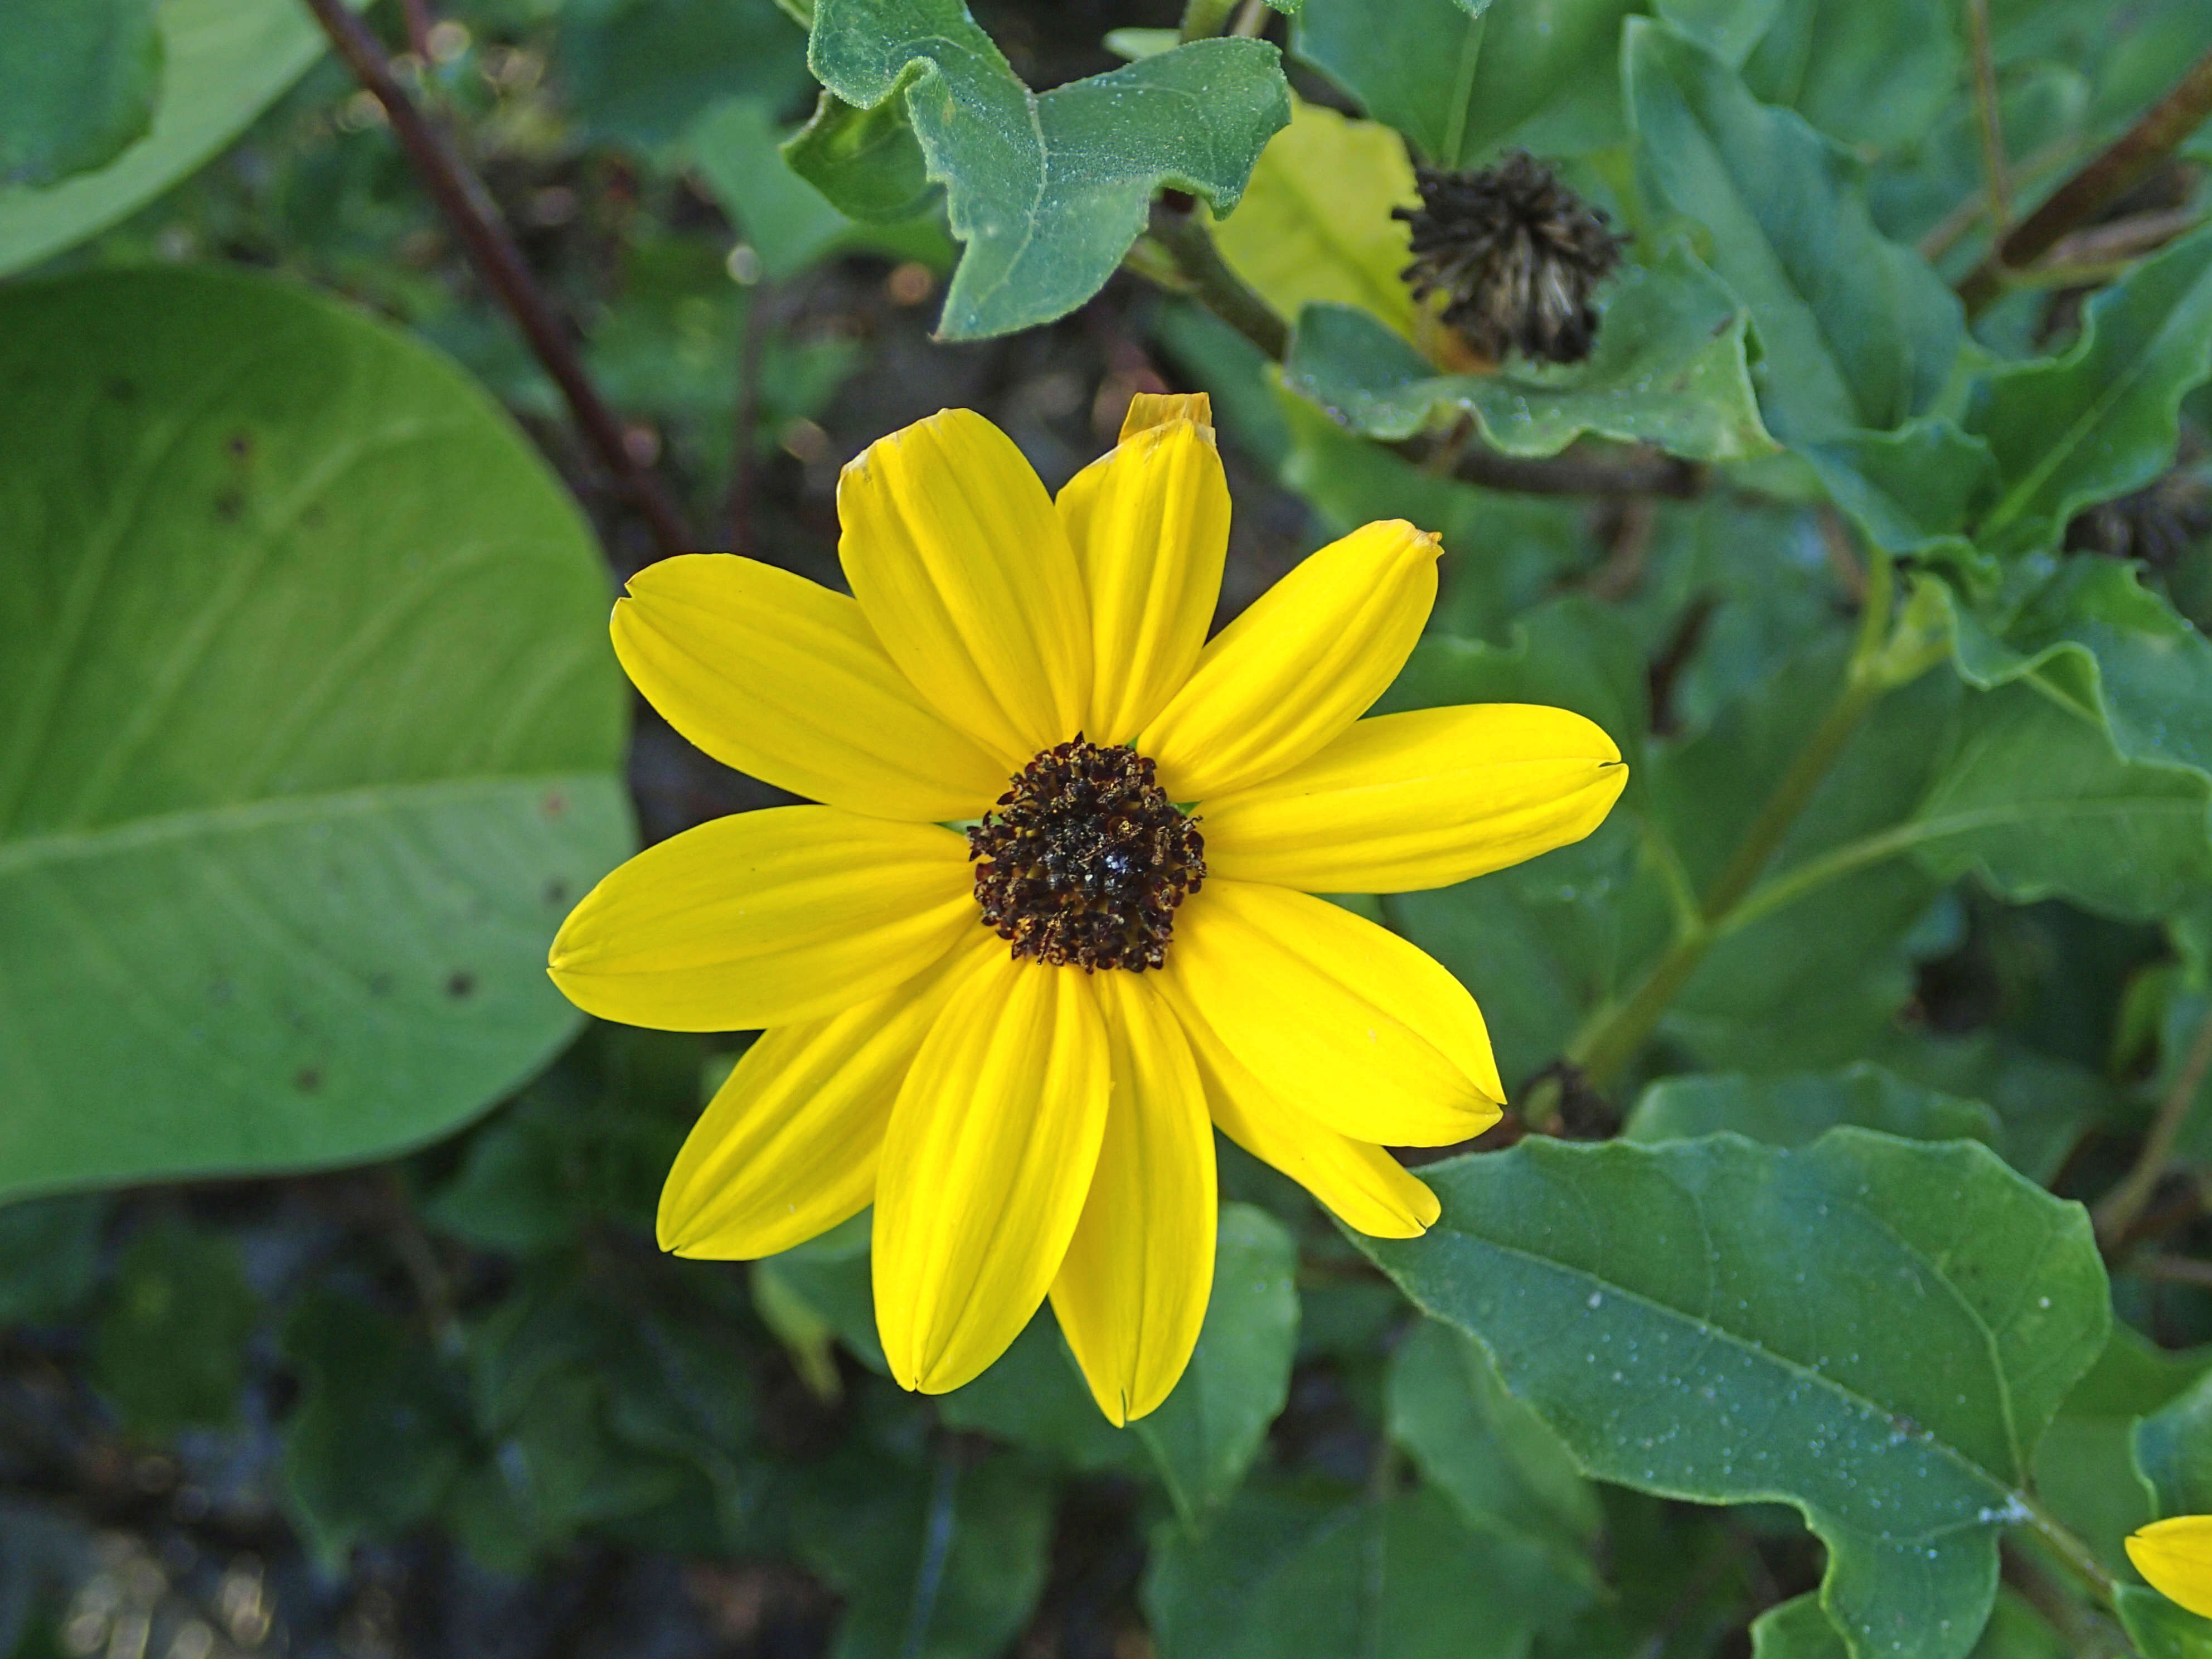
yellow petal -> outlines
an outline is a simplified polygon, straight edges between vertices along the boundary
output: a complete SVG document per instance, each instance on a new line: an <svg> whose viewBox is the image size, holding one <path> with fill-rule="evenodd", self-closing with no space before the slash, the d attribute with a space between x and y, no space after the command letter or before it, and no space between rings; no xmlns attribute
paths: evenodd
<svg viewBox="0 0 2212 1659"><path fill-rule="evenodd" d="M945 1006L921 1048L894 1109L879 1170L873 1231L873 1278L878 1329L893 1376L903 1387L938 1394L962 1386L989 1366L1023 1329L1049 1290L1081 1215L1108 1115L1110 1079L1105 1029L1089 978L1078 969L1048 968L992 951L948 990Z"/></svg>
<svg viewBox="0 0 2212 1659"><path fill-rule="evenodd" d="M1123 443L1141 433L1179 421L1188 421L1198 427L1210 445L1215 441L1209 393L1137 393L1133 396L1118 436Z"/></svg>
<svg viewBox="0 0 2212 1659"><path fill-rule="evenodd" d="M1471 996L1439 963L1393 933L1325 901L1273 886L1211 878L1177 910L1165 971L1169 994L1209 1028L1269 1093L1324 1126L1358 1139L1393 1146L1446 1145L1473 1138L1497 1121L1504 1097L1483 1021Z"/></svg>
<svg viewBox="0 0 2212 1659"><path fill-rule="evenodd" d="M1490 704L1425 710L1362 720L1310 759L1251 789L1206 800L1200 814L1209 872L1319 892L1391 892L1447 885L1508 866L1584 837L1601 823L1625 786L1627 772L1613 742L1594 722L1565 710L1529 705Z"/></svg>
<svg viewBox="0 0 2212 1659"><path fill-rule="evenodd" d="M1188 679L1200 654L1218 599L1230 525L1229 490L1210 428L1180 419L1141 428L1070 481L1057 502L1086 586L1092 623L1094 685L1085 730L1095 742L1120 743L1133 739Z"/></svg>
<svg viewBox="0 0 2212 1659"><path fill-rule="evenodd" d="M612 614L615 649L631 680L677 731L714 758L802 796L871 816L934 822L979 817L1005 787L1009 769L934 712L884 653L855 601L791 573L734 556L703 554L667 558L637 573Z"/></svg>
<svg viewBox="0 0 2212 1659"><path fill-rule="evenodd" d="M2143 1528L2124 1540L2130 1561L2150 1585L2188 1611L2212 1619L2212 1516L2192 1515L2168 1518Z"/></svg>
<svg viewBox="0 0 2212 1659"><path fill-rule="evenodd" d="M1106 1022L1112 1075L1111 1106L1087 1201L1050 1293L1055 1316L1102 1411L1118 1427L1150 1413L1167 1398L1188 1363L1203 1322L1212 1278L1218 1207L1214 1153L1205 1091L1179 1021L1144 975L1109 970L1092 981Z"/></svg>
<svg viewBox="0 0 2212 1659"><path fill-rule="evenodd" d="M1359 717L1397 675L1426 620L1436 594L1437 540L1401 520L1371 524L1309 556L1206 646L1191 678L1139 738L1139 748L1158 762L1164 783L1178 800L1202 799L1261 782L1315 754Z"/></svg>
<svg viewBox="0 0 2212 1659"><path fill-rule="evenodd" d="M939 827L867 818L820 805L768 809L712 821L645 850L606 876L573 910L554 942L548 967L556 984L579 1007L605 1019L673 1030L737 1030L781 1024L832 1014L906 981L943 956L963 931L980 926L963 836Z"/></svg>
<svg viewBox="0 0 2212 1659"><path fill-rule="evenodd" d="M696 1123L671 1170L660 1197L657 1228L660 1247L683 1256L714 1259L752 1259L787 1250L847 1220L872 1201L879 1151L895 1098L949 986L980 952L1003 947L980 927L973 942L898 987L825 1019L782 1025L767 1032L744 1054Z"/></svg>
<svg viewBox="0 0 2212 1659"><path fill-rule="evenodd" d="M840 481L841 560L855 596L890 657L942 715L986 746L1010 772L1043 749L1073 736L1085 713L1091 678L1090 624L1080 576L1052 500L1012 442L971 410L947 410L878 441L845 469Z"/></svg>
<svg viewBox="0 0 2212 1659"><path fill-rule="evenodd" d="M1243 1149L1299 1183L1346 1225L1370 1237L1410 1237L1421 1235L1440 1213L1440 1204L1431 1189L1377 1146L1336 1133L1281 1103L1227 1052L1212 1030L1185 1011L1183 1026L1204 1081L1212 1116L1223 1133Z"/></svg>

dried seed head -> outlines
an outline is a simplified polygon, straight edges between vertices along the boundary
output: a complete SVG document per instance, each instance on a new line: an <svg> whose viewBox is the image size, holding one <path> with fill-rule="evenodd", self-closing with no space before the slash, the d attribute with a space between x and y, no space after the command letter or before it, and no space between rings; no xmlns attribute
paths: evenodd
<svg viewBox="0 0 2212 1659"><path fill-rule="evenodd" d="M1012 954L1054 965L1142 970L1163 966L1176 907L1203 882L1203 841L1194 821L1179 811L1155 780L1155 763L1127 745L1095 745L1079 736L1039 754L1013 780L994 810L968 831L976 896L984 922L1012 944Z"/></svg>
<svg viewBox="0 0 2212 1659"><path fill-rule="evenodd" d="M1516 150L1493 167L1468 173L1418 168L1421 208L1393 210L1410 224L1413 261L1401 274L1419 299L1439 293L1448 296L1442 318L1481 355L1501 362L1514 349L1530 360L1561 363L1577 362L1589 356L1599 322L1590 295L1620 260L1621 246L1602 211L1589 206L1525 151Z"/></svg>

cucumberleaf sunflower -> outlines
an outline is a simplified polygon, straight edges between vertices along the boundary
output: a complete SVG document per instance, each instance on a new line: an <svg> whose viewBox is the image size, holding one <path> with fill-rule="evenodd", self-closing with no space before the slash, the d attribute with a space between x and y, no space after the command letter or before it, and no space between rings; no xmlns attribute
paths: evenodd
<svg viewBox="0 0 2212 1659"><path fill-rule="evenodd" d="M1437 540L1402 521L1373 523L1314 554L1210 641L1231 512L1205 398L1139 398L1117 447L1052 499L1008 438L975 414L951 410L879 441L844 471L838 493L848 597L734 556L677 556L642 570L613 613L614 643L631 678L674 727L713 757L821 804L757 811L702 825L638 854L580 902L552 946L552 977L579 1006L605 1018L676 1030L765 1030L707 1109L670 1174L659 1214L662 1245L684 1255L750 1259L788 1249L872 1205L875 1304L885 1357L901 1385L939 1393L970 1381L1003 1352L1048 1295L1101 1408L1118 1425L1153 1410L1175 1386L1197 1339L1212 1280L1217 1208L1212 1127L1299 1182L1347 1224L1374 1236L1415 1236L1438 1213L1433 1194L1382 1148L1464 1141L1497 1121L1504 1095L1480 1012L1459 981L1412 945L1311 892L1405 890L1456 882L1580 838L1603 819L1626 778L1616 746L1587 719L1549 708L1490 704L1360 719L1407 659L1436 594Z"/></svg>

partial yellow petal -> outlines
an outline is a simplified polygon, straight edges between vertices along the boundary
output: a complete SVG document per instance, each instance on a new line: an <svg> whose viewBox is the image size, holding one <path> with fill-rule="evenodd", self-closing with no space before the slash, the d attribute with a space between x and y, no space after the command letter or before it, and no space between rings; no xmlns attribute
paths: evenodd
<svg viewBox="0 0 2212 1659"><path fill-rule="evenodd" d="M2128 1555L2138 1571L2156 1589L2190 1612L2212 1619L2212 1516L2194 1515L2170 1517L2142 1528L2124 1540Z"/></svg>
<svg viewBox="0 0 2212 1659"><path fill-rule="evenodd" d="M951 983L982 952L1004 948L980 927L973 940L899 987L825 1019L782 1025L767 1032L744 1054L694 1127L665 1182L656 1226L661 1248L688 1257L738 1260L775 1255L806 1241L856 1214L872 1200L880 1149L896 1097Z"/></svg>
<svg viewBox="0 0 2212 1659"><path fill-rule="evenodd" d="M1139 748L1158 762L1164 783L1176 800L1201 799L1250 787L1289 769L1322 749L1360 716L1396 676L1430 614L1437 588L1437 539L1401 520L1371 524L1311 555L1206 646L1191 678L1139 738Z"/></svg>
<svg viewBox="0 0 2212 1659"><path fill-rule="evenodd" d="M1214 1153L1205 1091L1179 1021L1146 975L1109 970L1092 981L1105 1020L1111 1058L1112 1097L1101 1151L1082 1216L1050 1291L1055 1316L1102 1410L1118 1428L1152 1412L1167 1398L1185 1369L1200 1335L1211 1288L1218 1212Z"/></svg>
<svg viewBox="0 0 2212 1659"><path fill-rule="evenodd" d="M1358 1139L1391 1146L1446 1145L1473 1138L1498 1121L1504 1096L1482 1018L1471 996L1449 972L1413 945L1335 905L1281 888L1211 878L1179 908L1167 954L1166 988L1272 1095L1326 1127Z"/></svg>
<svg viewBox="0 0 2212 1659"><path fill-rule="evenodd" d="M603 1018L668 1030L738 1030L813 1019L846 1009L908 979L943 956L963 931L980 926L964 837L940 827L871 819L821 805L757 811L712 821L645 850L609 874L574 909L554 941L548 966L555 981L576 1006Z"/></svg>
<svg viewBox="0 0 2212 1659"><path fill-rule="evenodd" d="M1094 681L1085 731L1098 744L1124 743L1134 738L1187 680L1200 658L1218 599L1229 533L1230 504L1226 479L1209 428L1182 419L1141 428L1080 473L1061 491L1057 502L1087 589L1092 623Z"/></svg>
<svg viewBox="0 0 2212 1659"><path fill-rule="evenodd" d="M1338 1134L1280 1102L1231 1055L1210 1028L1185 1011L1183 1026L1206 1085L1211 1115L1224 1134L1248 1152L1299 1183L1347 1226L1370 1237L1410 1237L1421 1235L1440 1213L1440 1205L1431 1190L1377 1146Z"/></svg>
<svg viewBox="0 0 2212 1659"><path fill-rule="evenodd" d="M1089 975L991 953L960 977L916 1057L894 1109L879 1170L873 1231L873 1278L878 1331L893 1376L903 1387L939 1394L962 1386L988 1367L1023 1329L1052 1285L1083 1211L1109 1112L1109 1076L1106 1033Z"/></svg>
<svg viewBox="0 0 2212 1659"><path fill-rule="evenodd" d="M1006 787L1009 769L931 708L884 651L856 602L785 570L730 555L701 554L664 559L634 575L611 619L615 649L631 680L677 731L714 758L806 798L870 816L937 822L980 817Z"/></svg>
<svg viewBox="0 0 2212 1659"><path fill-rule="evenodd" d="M1180 421L1188 421L1199 428L1209 445L1216 440L1208 393L1136 393L1133 396L1117 438L1123 443L1141 433Z"/></svg>
<svg viewBox="0 0 2212 1659"><path fill-rule="evenodd" d="M1592 721L1565 710L1530 705L1487 704L1425 710L1361 720L1311 758L1253 788L1204 801L1200 814L1208 870L1220 876L1318 891L1392 892L1449 885L1583 838L1601 822L1626 784L1627 771L1613 741Z"/></svg>
<svg viewBox="0 0 2212 1659"><path fill-rule="evenodd" d="M878 441L846 468L840 480L841 560L855 596L890 657L944 716L988 748L1010 773L1044 748L1073 736L1086 713L1091 677L1090 623L1079 573L1051 498L1014 445L989 422L969 410L947 410Z"/></svg>

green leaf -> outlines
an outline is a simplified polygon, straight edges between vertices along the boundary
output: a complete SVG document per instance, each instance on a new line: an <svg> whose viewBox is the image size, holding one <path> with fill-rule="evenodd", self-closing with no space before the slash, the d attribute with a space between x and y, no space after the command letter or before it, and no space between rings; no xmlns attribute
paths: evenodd
<svg viewBox="0 0 2212 1659"><path fill-rule="evenodd" d="M1801 1151L1766 1148L1729 1136L1650 1147L1528 1140L1501 1154L1466 1157L1425 1170L1443 1215L1420 1241L1355 1240L1425 1309L1480 1338L1507 1383L1560 1437L1594 1477L1708 1503L1780 1498L1801 1510L1830 1552L1822 1604L1858 1654L1956 1659L1972 1649L1995 1592L1996 1532L2027 1517L2021 1495L2041 1431L2104 1345L2110 1317L2103 1273L2085 1213L2029 1185L1979 1145L1912 1143L1846 1127Z"/></svg>
<svg viewBox="0 0 2212 1659"><path fill-rule="evenodd" d="M1443 0L1309 0L1294 30L1293 50L1358 100L1370 116L1403 132L1427 162L1452 168L1478 165L1496 150L1516 142L1553 155L1579 155L1616 141L1622 131L1617 46L1620 24L1635 0L1513 0L1493 7Z"/></svg>
<svg viewBox="0 0 2212 1659"><path fill-rule="evenodd" d="M1152 1462L1137 1434L1111 1425L1093 1400L1048 1307L1039 1311L1009 1350L977 1379L939 1400L939 1417L947 1426L992 1435L1042 1455L1060 1467L1083 1472L1109 1469L1133 1474L1148 1473Z"/></svg>
<svg viewBox="0 0 2212 1659"><path fill-rule="evenodd" d="M2084 507L2122 495L2150 481L2169 465L2175 451L2180 398L2212 374L2212 228L2201 230L2139 264L2087 304L2081 338L2063 356L1999 370L1978 386L1966 417L1967 428L1987 442L1997 465L1999 494L1980 525L1979 535L2001 550L2055 546L2069 519Z"/></svg>
<svg viewBox="0 0 2212 1659"><path fill-rule="evenodd" d="M1441 1494L1423 1487L1365 1502L1328 1488L1267 1485L1242 1493L1202 1535L1165 1528L1158 1533L1142 1595L1162 1659L1307 1659L1308 1656L1364 1655L1373 1659L1522 1659L1539 1633L1560 1629L1581 1603L1581 1588L1560 1583L1545 1551L1509 1534L1472 1532Z"/></svg>
<svg viewBox="0 0 2212 1659"><path fill-rule="evenodd" d="M37 1323L69 1315L90 1294L97 1273L100 1237L109 1206L103 1197L72 1195L22 1201L0 1207L0 1331L18 1324Z"/></svg>
<svg viewBox="0 0 2212 1659"><path fill-rule="evenodd" d="M1949 1094L1985 1102L1995 1110L2004 1129L1997 1146L2010 1164L2038 1184L2049 1185L2087 1128L2112 1109L2115 1092L2104 1078L2090 1071L2026 1048L1997 1032L1986 1030L1962 1037L1940 1037L1926 1033L1893 1033L1876 1053L1882 1064L1908 1080Z"/></svg>
<svg viewBox="0 0 2212 1659"><path fill-rule="evenodd" d="M1808 1592L1770 1608L1755 1620L1750 1628L1753 1659L1851 1659L1850 1650L1821 1607L1819 1595Z"/></svg>
<svg viewBox="0 0 2212 1659"><path fill-rule="evenodd" d="M1769 453L1776 447L1763 428L1746 361L1746 313L1712 274L1678 246L1654 268L1628 267L1607 289L1603 319L1593 354L1585 364L1549 368L1516 361L1498 374L1443 374L1369 313L1335 304L1311 304L1300 315L1285 369L1285 384L1359 431L1390 440L1411 437L1446 415L1472 415L1487 442L1509 454L1553 455L1584 434L1651 444L1694 459L1731 459Z"/></svg>
<svg viewBox="0 0 2212 1659"><path fill-rule="evenodd" d="M1679 1076L1656 1082L1638 1100L1621 1133L1623 1139L1645 1144L1686 1139L1729 1130L1773 1146L1796 1147L1808 1145L1831 1128L1846 1125L1922 1140L1972 1139L1996 1146L2002 1131L1996 1114L1982 1102L1954 1097L1906 1083L1884 1069L1862 1062L1834 1073L1812 1073L1758 1079L1723 1075Z"/></svg>
<svg viewBox="0 0 2212 1659"><path fill-rule="evenodd" d="M378 1310L349 1297L319 1290L302 1299L286 1322L283 1349L301 1384L301 1395L283 1427L283 1475L288 1503L321 1561L341 1569L354 1542L394 1538L435 1514L459 1470L468 1443L469 1424L458 1386L435 1357Z"/></svg>
<svg viewBox="0 0 2212 1659"><path fill-rule="evenodd" d="M954 1448L942 1448L932 1474L900 1468L878 1457L848 1455L841 1467L801 1489L793 1521L800 1558L846 1600L830 1659L995 1659L1019 1632L1043 1586L1052 1516L1052 1489L1012 1457L999 1456L974 1468L961 1468Z"/></svg>
<svg viewBox="0 0 2212 1659"><path fill-rule="evenodd" d="M597 3L569 6L562 14L556 43L555 63L585 131L594 137L649 150L675 141L695 118L727 98L750 98L771 106L787 106L807 84L804 36L771 0L601 0Z"/></svg>
<svg viewBox="0 0 2212 1659"><path fill-rule="evenodd" d="M28 185L0 185L0 276L25 269L120 220L195 170L232 140L321 54L325 39L296 0L166 0L155 11L164 62L150 129L98 170L78 173L43 188ZM63 0L61 9L79 9ZM34 76L46 70L40 58Z"/></svg>
<svg viewBox="0 0 2212 1659"><path fill-rule="evenodd" d="M163 1438L187 1427L220 1425L234 1419L244 1374L246 1344L259 1320L259 1304L243 1273L236 1248L230 1239L172 1220L155 1224L138 1233L123 1252L93 1340L92 1375L132 1431Z"/></svg>
<svg viewBox="0 0 2212 1659"><path fill-rule="evenodd" d="M2154 1402L2136 1432L2134 1446L2141 1468L2154 1490L2157 1513L2163 1516L2212 1512L2212 1372L2208 1372L2166 1401Z"/></svg>
<svg viewBox="0 0 2212 1659"><path fill-rule="evenodd" d="M1032 326L1072 311L1103 285L1141 229L1152 193L1168 185L1205 198L1218 215L1231 212L1267 138L1289 120L1288 95L1274 47L1243 39L1204 40L1037 95L1026 88L958 0L820 0L810 46L809 64L830 94L860 110L901 100L933 179L945 185L951 230L966 249L949 287L939 331L946 339L975 338Z"/></svg>
<svg viewBox="0 0 2212 1659"><path fill-rule="evenodd" d="M1196 1526L1237 1491L1287 1397L1299 1323L1299 1302L1294 1283L1298 1255L1290 1234L1264 1212L1250 1205L1232 1202L1221 1208L1212 1288L1200 1338L1188 1370L1162 1407L1131 1425L1150 1454L1184 1524Z"/></svg>
<svg viewBox="0 0 2212 1659"><path fill-rule="evenodd" d="M840 212L860 222L880 223L907 220L928 210L935 193L926 158L907 117L903 101L893 99L872 108L856 108L825 91L807 124L781 144L781 152L790 169Z"/></svg>
<svg viewBox="0 0 2212 1659"><path fill-rule="evenodd" d="M1961 31L1954 15L1940 6L1863 4L1857 0L1785 0L1767 9L1773 21L1741 67L1748 87L1761 100L1795 108L1819 129L1847 145L1885 151L1920 138L1960 93L1964 73Z"/></svg>
<svg viewBox="0 0 2212 1659"><path fill-rule="evenodd" d="M1756 375L1771 428L1792 445L1839 438L1856 428L1890 428L1929 409L1946 383L1963 334L1958 301L1917 255L1881 237L1867 210L1861 168L1795 113L1759 105L1723 62L1689 40L1644 19L1628 20L1624 65L1639 168L1653 203L1700 224L1710 235L1708 262L1749 310L1765 351Z"/></svg>
<svg viewBox="0 0 2212 1659"><path fill-rule="evenodd" d="M1225 261L1282 316L1294 319L1309 302L1360 307L1407 338L1417 337L1416 306L1401 274L1410 258L1408 226L1390 210L1419 203L1413 169L1399 135L1380 125L1350 118L1330 108L1293 99L1290 124L1271 139L1253 169L1238 210L1216 228L1215 240Z"/></svg>
<svg viewBox="0 0 2212 1659"><path fill-rule="evenodd" d="M17 0L0 19L0 185L47 186L67 176L103 166L149 130L161 73L162 51L153 0Z"/></svg>
<svg viewBox="0 0 2212 1659"><path fill-rule="evenodd" d="M1426 1480L1449 1499L1464 1523L1475 1531L1536 1543L1553 1555L1554 1574L1565 1584L1579 1584L1595 1595L1599 1585L1587 1553L1602 1520L1595 1496L1565 1448L1530 1410L1507 1393L1486 1353L1467 1334L1435 1321L1423 1321L1407 1337L1390 1360L1386 1409L1388 1434L1414 1459Z"/></svg>
<svg viewBox="0 0 2212 1659"><path fill-rule="evenodd" d="M205 1172L296 1168L363 1158L440 1135L544 1065L578 1021L544 975L544 949L561 918L630 844L621 782L623 696L605 635L605 578L572 502L528 444L454 368L382 325L287 284L223 273L149 270L91 276L0 295L0 534L18 573L0 599L0 964L39 964L11 976L0 1066L12 1107L0 1120L0 1193Z"/></svg>
<svg viewBox="0 0 2212 1659"><path fill-rule="evenodd" d="M2183 1609L2157 1592L2135 1584L2123 1584L2118 1589L2116 1606L2122 1625L2135 1644L2139 1659L2212 1659L2212 1621Z"/></svg>
<svg viewBox="0 0 2212 1659"><path fill-rule="evenodd" d="M1740 68L1753 47L1759 42L1784 10L1788 0L1656 0L1654 14L1678 32L1731 65Z"/></svg>

